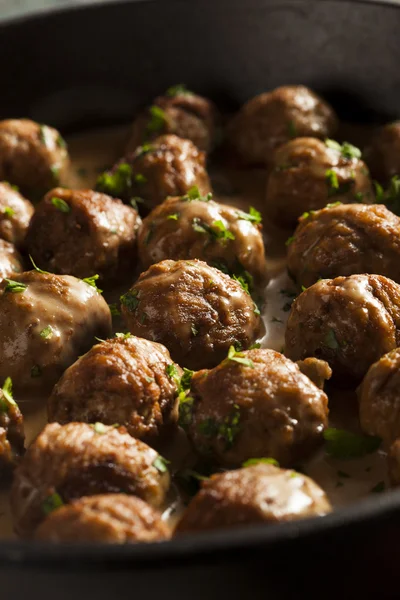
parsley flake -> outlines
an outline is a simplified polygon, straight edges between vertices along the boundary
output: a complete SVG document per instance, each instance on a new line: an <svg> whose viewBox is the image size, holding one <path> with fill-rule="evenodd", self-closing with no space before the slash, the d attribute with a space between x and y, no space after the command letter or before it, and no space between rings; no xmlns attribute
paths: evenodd
<svg viewBox="0 0 400 600"><path fill-rule="evenodd" d="M10 218L14 216L15 212L15 210L8 206L6 206L3 211L3 214L8 218Z"/></svg>
<svg viewBox="0 0 400 600"><path fill-rule="evenodd" d="M339 193L339 183L337 174L333 169L329 169L325 171L325 176L328 187L328 196L330 196L335 195Z"/></svg>
<svg viewBox="0 0 400 600"><path fill-rule="evenodd" d="M126 307L130 312L132 312L136 310L138 306L140 301L139 298L139 293L137 290L133 289L124 294L120 297L120 301L122 305Z"/></svg>
<svg viewBox="0 0 400 600"><path fill-rule="evenodd" d="M96 183L96 189L113 197L119 197L128 191L132 185L132 167L127 163L120 163L110 172L106 171L99 176Z"/></svg>
<svg viewBox="0 0 400 600"><path fill-rule="evenodd" d="M177 84L168 88L165 93L166 96L173 97L180 95L194 95L192 94L194 93L187 89L185 84Z"/></svg>
<svg viewBox="0 0 400 600"><path fill-rule="evenodd" d="M361 158L361 150L355 146L345 141L341 146L336 140L326 139L325 142L326 146L337 151L341 153L344 158L348 159L357 158Z"/></svg>
<svg viewBox="0 0 400 600"><path fill-rule="evenodd" d="M97 292L101 294L104 291L97 287L96 282L99 278L99 276L100 275L96 274L95 275L85 278L82 279L83 282L87 284L96 289Z"/></svg>
<svg viewBox="0 0 400 600"><path fill-rule="evenodd" d="M116 303L112 303L114 304L109 304L109 308L110 310L111 316L120 316L121 313L120 312Z"/></svg>
<svg viewBox="0 0 400 600"><path fill-rule="evenodd" d="M179 214L177 213L172 213L174 214L169 214L167 217L168 220L172 220L177 221L179 218Z"/></svg>
<svg viewBox="0 0 400 600"><path fill-rule="evenodd" d="M18 293L22 293L27 289L27 285L10 279L5 278L5 280L7 284L5 288L5 292Z"/></svg>
<svg viewBox="0 0 400 600"><path fill-rule="evenodd" d="M262 216L260 212L253 207L251 205L249 208L249 212L247 213L246 213L242 211L237 211L238 219L242 220L246 220L252 222L256 224L260 224L262 221Z"/></svg>
<svg viewBox="0 0 400 600"><path fill-rule="evenodd" d="M229 349L227 357L227 360L233 361L250 368L254 368L254 364L252 360L248 358L246 358L246 355L242 352L237 352L234 346L232 345Z"/></svg>
<svg viewBox="0 0 400 600"><path fill-rule="evenodd" d="M165 111L157 105L153 105L149 107L150 118L146 127L146 133L150 134L161 131L164 127L167 121L167 117Z"/></svg>
<svg viewBox="0 0 400 600"><path fill-rule="evenodd" d="M12 379L8 376L5 381L1 390L2 394L0 396L0 412L8 412L9 406L17 406L12 394Z"/></svg>
<svg viewBox="0 0 400 600"><path fill-rule="evenodd" d="M42 505L42 509L45 515L48 515L58 508L60 508L64 503L60 495L56 492L51 495L44 501Z"/></svg>
<svg viewBox="0 0 400 600"><path fill-rule="evenodd" d="M291 245L295 238L294 236L290 236L285 242L286 247L287 246Z"/></svg>
<svg viewBox="0 0 400 600"><path fill-rule="evenodd" d="M108 427L102 423L101 422L97 422L91 425L90 425L94 430L97 434L103 435L103 434L107 433L108 429Z"/></svg>
<svg viewBox="0 0 400 600"><path fill-rule="evenodd" d="M160 473L165 473L168 471L168 467L166 466L171 462L166 459L160 455L158 455L152 464Z"/></svg>
<svg viewBox="0 0 400 600"><path fill-rule="evenodd" d="M245 461L242 465L242 467L247 467L259 464L271 464L277 467L280 467L279 463L276 459L269 457L265 457L267 458L252 458Z"/></svg>
<svg viewBox="0 0 400 600"><path fill-rule="evenodd" d="M138 184L140 185L141 184L147 183L148 180L147 179L143 174L139 173L138 173L134 175L134 181Z"/></svg>
<svg viewBox="0 0 400 600"><path fill-rule="evenodd" d="M69 205L64 199L57 197L51 197L51 202L54 207L61 212L65 213L69 213L71 211L71 207Z"/></svg>
<svg viewBox="0 0 400 600"><path fill-rule="evenodd" d="M53 328L49 324L48 326L41 330L40 335L41 337L45 339L49 339L52 337L53 333Z"/></svg>
<svg viewBox="0 0 400 600"><path fill-rule="evenodd" d="M31 262L33 267L34 267L34 270L42 274L49 274L49 272L41 269L36 265L31 255L29 255L29 258Z"/></svg>
<svg viewBox="0 0 400 600"><path fill-rule="evenodd" d="M292 119L288 123L288 133L289 137L294 138L297 136L297 131L295 123Z"/></svg>
<svg viewBox="0 0 400 600"><path fill-rule="evenodd" d="M324 438L326 442L326 452L334 458L341 459L345 459L358 458L374 452L378 449L381 443L381 439L377 437L360 435L344 430L332 428L327 428L324 432Z"/></svg>
<svg viewBox="0 0 400 600"><path fill-rule="evenodd" d="M340 348L340 346L337 340L335 333L333 329L329 329L323 340L323 345L333 350L336 350Z"/></svg>
<svg viewBox="0 0 400 600"><path fill-rule="evenodd" d="M199 331L194 323L193 325L192 323L191 327L191 331L193 336L196 337L198 335Z"/></svg>
<svg viewBox="0 0 400 600"><path fill-rule="evenodd" d="M116 338L123 339L127 339L133 336L132 335L130 332L128 332L124 333L120 332L116 332L115 335Z"/></svg>

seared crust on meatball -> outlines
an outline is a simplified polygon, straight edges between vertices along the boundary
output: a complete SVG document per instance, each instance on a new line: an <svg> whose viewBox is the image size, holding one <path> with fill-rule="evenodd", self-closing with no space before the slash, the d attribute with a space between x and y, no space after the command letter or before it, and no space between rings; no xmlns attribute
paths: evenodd
<svg viewBox="0 0 400 600"><path fill-rule="evenodd" d="M10 375L17 391L48 393L67 367L92 346L95 336L108 337L111 332L111 317L109 307L101 295L90 285L76 278L33 271L14 276L11 282L5 280L0 283L0 382Z"/></svg>
<svg viewBox="0 0 400 600"><path fill-rule="evenodd" d="M12 186L6 182L0 182L0 238L14 244L20 248L23 246L29 223L34 211L33 205L26 199Z"/></svg>
<svg viewBox="0 0 400 600"><path fill-rule="evenodd" d="M13 244L0 239L0 281L5 278L10 277L17 273L22 273L24 269L23 266L23 261L22 257Z"/></svg>
<svg viewBox="0 0 400 600"><path fill-rule="evenodd" d="M400 174L400 121L388 124L380 128L373 137L369 145L364 149L363 158L368 165L372 176L383 184L388 184L392 176Z"/></svg>
<svg viewBox="0 0 400 600"><path fill-rule="evenodd" d="M252 223L250 215L230 206L219 204L206 196L195 199L184 197L169 198L151 212L145 219L138 239L139 255L142 264L147 268L152 264L168 259L176 260L197 258L215 266L221 264L230 272L239 274L245 269L258 283L266 280L266 265L264 247L261 230L261 225Z"/></svg>
<svg viewBox="0 0 400 600"><path fill-rule="evenodd" d="M169 134L174 134L179 137L191 140L196 147L205 152L210 152L215 145L218 119L218 114L215 106L210 100L183 89L171 95L160 96L155 99L153 104L135 119L127 148L127 153L133 152L138 146L155 138L160 135Z"/></svg>
<svg viewBox="0 0 400 600"><path fill-rule="evenodd" d="M182 139L174 135L165 135L157 138L152 143L138 147L135 152L120 160L112 169L99 177L97 184L99 190L138 206L141 211L147 212L170 196L179 196L184 195L196 185L201 194L206 194L212 190L206 169L205 153L200 151L190 140Z"/></svg>
<svg viewBox="0 0 400 600"><path fill-rule="evenodd" d="M166 260L150 267L138 280L128 292L121 297L122 314L129 330L134 335L162 343L168 348L174 361L191 369L205 368L215 366L225 357L230 346L236 343L247 349L257 338L261 331L262 324L258 310L249 294L244 291L241 285L227 275L199 260L187 261L178 261Z"/></svg>
<svg viewBox="0 0 400 600"><path fill-rule="evenodd" d="M193 402L187 419L189 436L198 452L210 458L212 462L228 467L237 467L250 458L262 456L272 457L285 466L292 465L315 449L322 441L323 430L327 426L328 402L326 394L301 372L297 365L279 353L269 349L255 349L245 352L241 352L225 360L212 370L195 373L192 379L190 392Z"/></svg>
<svg viewBox="0 0 400 600"><path fill-rule="evenodd" d="M136 210L125 205L119 200L91 190L73 190L61 188L55 188L49 192L37 206L29 228L26 241L29 252L40 267L55 273L68 274L84 278L98 273L102 280L108 282L119 279L135 269L136 257L136 235L141 222Z"/></svg>
<svg viewBox="0 0 400 600"><path fill-rule="evenodd" d="M69 166L69 158L65 142L58 131L46 125L42 125L27 119L11 119L0 122L0 181L5 180L20 187L23 192L37 197L62 181L66 174Z"/></svg>
<svg viewBox="0 0 400 600"><path fill-rule="evenodd" d="M169 484L169 474L167 469L158 467L159 456L157 452L142 442L130 436L124 427L115 428L98 423L91 425L83 423L70 423L62 426L56 423L47 425L27 450L24 458L16 469L11 494L11 504L15 530L20 536L29 537L45 516L49 505L55 494L66 504L80 497L106 493L123 493L138 496L156 508L163 504Z"/></svg>
<svg viewBox="0 0 400 600"><path fill-rule="evenodd" d="M158 439L171 431L177 420L177 402L178 388L176 379L181 374L181 369L172 362L168 350L160 344L132 336L128 338L115 338L96 345L68 369L55 387L48 401L48 420L63 423L78 421L92 423L98 421L110 425L117 423L124 425L132 436L153 443ZM173 379L168 375L167 370L172 370L178 376Z"/></svg>
<svg viewBox="0 0 400 600"><path fill-rule="evenodd" d="M310 355L327 361L331 366L335 380L349 385L362 379L370 366L384 354L400 345L400 286L388 278L377 275L353 275L349 277L338 277L332 280L321 280L303 292L293 303L289 317L285 337L285 354L293 360L300 360Z"/></svg>
<svg viewBox="0 0 400 600"><path fill-rule="evenodd" d="M2 390L0 388L0 483L4 477L9 475L16 465L23 454L25 437L24 428L24 420L22 414L11 393L11 380L7 379Z"/></svg>
<svg viewBox="0 0 400 600"><path fill-rule="evenodd" d="M123 494L108 494L82 498L73 502L54 511L40 524L35 534L35 539L57 543L95 542L120 544L136 542L150 542L159 541L170 537L169 527L161 519L160 514L140 498Z"/></svg>
<svg viewBox="0 0 400 600"><path fill-rule="evenodd" d="M176 534L195 532L265 523L274 524L314 516L321 516L331 512L331 506L323 490L309 477L293 471L280 469L270 464L261 464L214 475L207 481L202 482L202 488L190 503L176 529Z"/></svg>
<svg viewBox="0 0 400 600"><path fill-rule="evenodd" d="M303 360L300 360L296 362L301 372L309 378L318 388L323 389L325 382L331 378L332 374L332 370L329 365L326 361L317 359L313 357L310 357Z"/></svg>
<svg viewBox="0 0 400 600"><path fill-rule="evenodd" d="M376 362L371 365L357 391L359 403L359 415L361 427L366 434L381 437L386 447L400 437L400 348L396 348L383 356Z"/></svg>
<svg viewBox="0 0 400 600"><path fill-rule="evenodd" d="M384 205L374 205L354 204L335 206L311 213L301 218L288 249L288 270L299 286L308 287L321 278L333 278L341 275L345 276L361 273L371 273L387 276L400 284L400 218L387 209Z"/></svg>
<svg viewBox="0 0 400 600"><path fill-rule="evenodd" d="M241 109L231 123L229 129L229 141L244 162L252 164L269 164L272 160L274 150L279 146L294 137L314 137L323 139L332 136L337 126L337 118L332 108L316 94L305 86L281 86L272 91L261 94L249 100Z"/></svg>
<svg viewBox="0 0 400 600"><path fill-rule="evenodd" d="M266 211L270 219L283 226L293 226L304 212L312 211L325 207L328 203L339 202L345 203L362 202L371 203L374 199L371 181L368 170L363 161L358 158L345 155L339 150L315 138L298 138L288 142L280 147L274 152L272 164L267 184L265 204ZM345 144L342 148L347 149Z"/></svg>

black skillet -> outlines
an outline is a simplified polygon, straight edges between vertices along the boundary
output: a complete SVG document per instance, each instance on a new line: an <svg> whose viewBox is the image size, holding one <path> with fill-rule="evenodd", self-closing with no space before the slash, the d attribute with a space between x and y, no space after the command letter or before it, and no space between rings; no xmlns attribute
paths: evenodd
<svg viewBox="0 0 400 600"><path fill-rule="evenodd" d="M173 83L180 82L215 99L223 107L233 108L257 93L285 83L304 83L324 95L332 102L342 118L355 122L387 121L400 115L400 6L341 0L141 0L129 3L98 4L45 13L0 24L0 118L25 116L57 126L64 132L130 119L136 107ZM0 599L80 600L186 598L191 600L238 599L375 598L400 597L398 578L400 523L400 492L388 492L338 511L326 518L201 535L159 545L50 547L26 542L0 542Z"/></svg>

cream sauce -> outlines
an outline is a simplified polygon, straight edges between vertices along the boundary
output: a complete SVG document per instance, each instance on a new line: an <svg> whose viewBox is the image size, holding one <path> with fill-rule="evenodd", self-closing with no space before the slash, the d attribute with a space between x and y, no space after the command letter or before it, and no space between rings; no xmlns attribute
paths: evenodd
<svg viewBox="0 0 400 600"><path fill-rule="evenodd" d="M304 472L315 480L326 492L335 508L355 501L369 494L377 483L383 482L387 488L386 462L384 452L376 452L360 459L348 460L338 460L328 457L322 449L303 465ZM295 291L293 285L286 272L286 252L285 241L292 232L279 229L264 220L264 231L270 279L265 291L265 305L262 313L265 326L265 334L261 341L262 346L281 351L284 346L284 335L289 306ZM68 139L69 152L72 158L72 168L68 183L71 188L89 188L93 186L100 172L112 164L122 155L127 133L127 126L91 132ZM214 199L247 211L249 206L253 206L262 212L266 175L265 171L260 169L242 170L235 168L225 168L211 171L215 192ZM328 389L330 412L330 426L343 428L359 433L356 398L354 392ZM46 410L43 402L17 399L25 417L27 446L46 423ZM191 467L193 459L186 439L179 434L170 447L163 452L173 463L176 468ZM13 538L13 534L7 490L0 491L0 538ZM174 489L172 489L169 506L165 509L164 518L174 522L183 506ZM360 145L364 142L367 131L364 127L347 126L342 137ZM120 290L115 290L105 299L115 302L119 296ZM116 321L114 331L125 331L121 322ZM356 296L363 290L354 290Z"/></svg>

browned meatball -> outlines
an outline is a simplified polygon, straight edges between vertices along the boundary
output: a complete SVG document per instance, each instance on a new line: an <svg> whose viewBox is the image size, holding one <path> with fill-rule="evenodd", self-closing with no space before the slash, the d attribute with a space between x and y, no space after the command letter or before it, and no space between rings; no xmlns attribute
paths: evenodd
<svg viewBox="0 0 400 600"><path fill-rule="evenodd" d="M207 368L218 364L226 355L230 346L234 344L246 349L256 340L261 331L262 324L258 310L249 294L244 291L241 285L227 275L201 261L179 261L165 260L151 267L141 275L132 288L121 297L122 313L129 330L134 335L162 343L167 347L176 362L191 369Z"/></svg>
<svg viewBox="0 0 400 600"><path fill-rule="evenodd" d="M185 196L181 197L169 198L153 210L144 221L138 240L139 254L142 264L146 267L166 259L176 260L197 258L215 266L223 265L227 271L239 274L246 270L259 284L266 279L266 263L260 222L262 217L254 208L252 214L242 212L233 207L220 204L205 196L193 199Z"/></svg>
<svg viewBox="0 0 400 600"><path fill-rule="evenodd" d="M82 498L59 508L51 513L38 527L35 534L35 539L57 543L95 542L119 544L138 542L150 542L159 541L170 537L170 529L161 519L160 514L140 498L123 494L107 494Z"/></svg>
<svg viewBox="0 0 400 600"><path fill-rule="evenodd" d="M296 364L297 364L301 372L309 378L318 388L323 389L325 382L331 378L332 374L332 370L327 362L322 360L317 359L313 357L310 357L303 360L299 360Z"/></svg>
<svg viewBox="0 0 400 600"><path fill-rule="evenodd" d="M99 274L101 280L107 282L114 281L133 271L136 260L136 235L141 222L136 210L109 196L90 190L74 190L55 188L49 192L37 206L29 227L26 241L29 252L40 267L55 273L75 275L77 277L88 277L94 274Z"/></svg>
<svg viewBox="0 0 400 600"><path fill-rule="evenodd" d="M303 292L293 303L289 317L285 337L285 354L293 360L299 360L309 356L313 356L326 360L333 369L333 378L349 385L362 379L370 366L384 354L400 345L400 286L388 278L377 275L353 275L349 277L338 277L332 280L321 280Z"/></svg>
<svg viewBox="0 0 400 600"><path fill-rule="evenodd" d="M133 153L122 159L108 172L101 175L97 182L97 189L139 207L141 211L147 212L170 196L180 196L197 186L200 194L206 194L212 190L205 165L205 154L196 148L190 140L182 139L174 135L165 135L157 138L150 144L141 146Z"/></svg>
<svg viewBox="0 0 400 600"><path fill-rule="evenodd" d="M357 201L371 203L374 198L371 181L367 167L359 157L361 153L358 149L346 143L341 146L330 140L324 142L314 138L297 138L286 143L274 152L271 170L268 178L265 202L266 211L270 219L282 226L294 226L299 218L304 212L322 208L330 202L352 203Z"/></svg>
<svg viewBox="0 0 400 600"><path fill-rule="evenodd" d="M3 387L0 391L0 481L11 472L18 462L24 451L24 443L25 439L24 426L24 422L22 414L12 395L12 382L10 378L6 378Z"/></svg>
<svg viewBox="0 0 400 600"><path fill-rule="evenodd" d="M308 287L321 278L333 278L340 275L346 276L365 272L384 275L400 283L400 219L383 205L371 205L356 204L352 205L338 205L308 214L301 218L288 249L288 270L299 286Z"/></svg>
<svg viewBox="0 0 400 600"><path fill-rule="evenodd" d="M0 122L0 181L5 180L20 187L29 196L41 197L39 196L63 180L66 175L69 165L68 153L65 142L58 131L48 126L39 124L27 119L13 119Z"/></svg>
<svg viewBox="0 0 400 600"><path fill-rule="evenodd" d="M230 142L243 161L252 164L269 164L272 160L274 151L277 147L295 137L314 137L323 139L332 137L337 127L337 118L331 107L311 90L303 86L282 86L270 92L263 93L251 99L243 106L230 125L229 132Z"/></svg>
<svg viewBox="0 0 400 600"><path fill-rule="evenodd" d="M0 182L0 238L14 244L19 248L23 246L29 223L34 211L33 205L19 193L17 189L6 182Z"/></svg>
<svg viewBox="0 0 400 600"><path fill-rule="evenodd" d="M201 150L207 152L211 151L215 145L217 132L218 114L214 104L209 100L193 93L180 86L176 86L167 91L166 95L157 97L152 105L136 118L133 124L131 136L128 143L127 152L132 152L141 144L149 141L162 134L174 134L179 137L189 139Z"/></svg>
<svg viewBox="0 0 400 600"><path fill-rule="evenodd" d="M331 506L323 490L310 478L302 474L289 470L280 469L270 464L260 464L212 476L208 481L204 481L200 490L190 503L176 529L177 534L227 528L264 523L274 524L314 516L321 516L331 512Z"/></svg>
<svg viewBox="0 0 400 600"><path fill-rule="evenodd" d="M378 130L368 146L364 149L363 156L370 169L372 177L384 184L388 184L392 176L396 175L400 175L400 121L388 124Z"/></svg>
<svg viewBox="0 0 400 600"><path fill-rule="evenodd" d="M108 337L111 332L111 317L108 305L95 288L83 281L67 276L60 276L32 271L13 276L13 280L4 280L0 285L0 382L10 375L17 391L44 393L49 392L66 368L72 364L80 354L84 353L93 345L95 336Z"/></svg>
<svg viewBox="0 0 400 600"><path fill-rule="evenodd" d="M24 270L23 265L23 260L20 254L12 243L7 242L4 240L0 239L0 281L7 277L10 277L17 273L20 273Z"/></svg>
<svg viewBox="0 0 400 600"><path fill-rule="evenodd" d="M108 424L118 423L125 426L132 436L145 440L152 444L171 430L177 419L177 402L178 389L177 380L182 373L180 368L172 362L168 350L160 344L132 336L108 340L96 345L68 369L55 387L48 401L48 420L63 423L78 421L92 423L98 421ZM168 376L169 371L174 373L175 377Z"/></svg>
<svg viewBox="0 0 400 600"><path fill-rule="evenodd" d="M30 536L38 525L53 508L61 503L68 503L85 495L89 496L105 493L123 493L138 496L156 508L163 504L170 480L168 471L162 458L152 448L130 436L124 427L117 428L100 424L70 423L62 426L56 423L47 425L27 450L24 458L16 469L11 494L11 504L15 530L21 536Z"/></svg>
<svg viewBox="0 0 400 600"><path fill-rule="evenodd" d="M245 352L230 352L227 359L212 370L195 373L191 383L190 396L193 400L191 407L183 413L181 408L181 424L187 427L189 436L198 452L210 458L212 462L229 467L237 467L250 458L262 456L272 457L285 466L294 464L312 451L321 443L328 416L327 395L301 372L297 365L279 353L269 349L255 349Z"/></svg>

